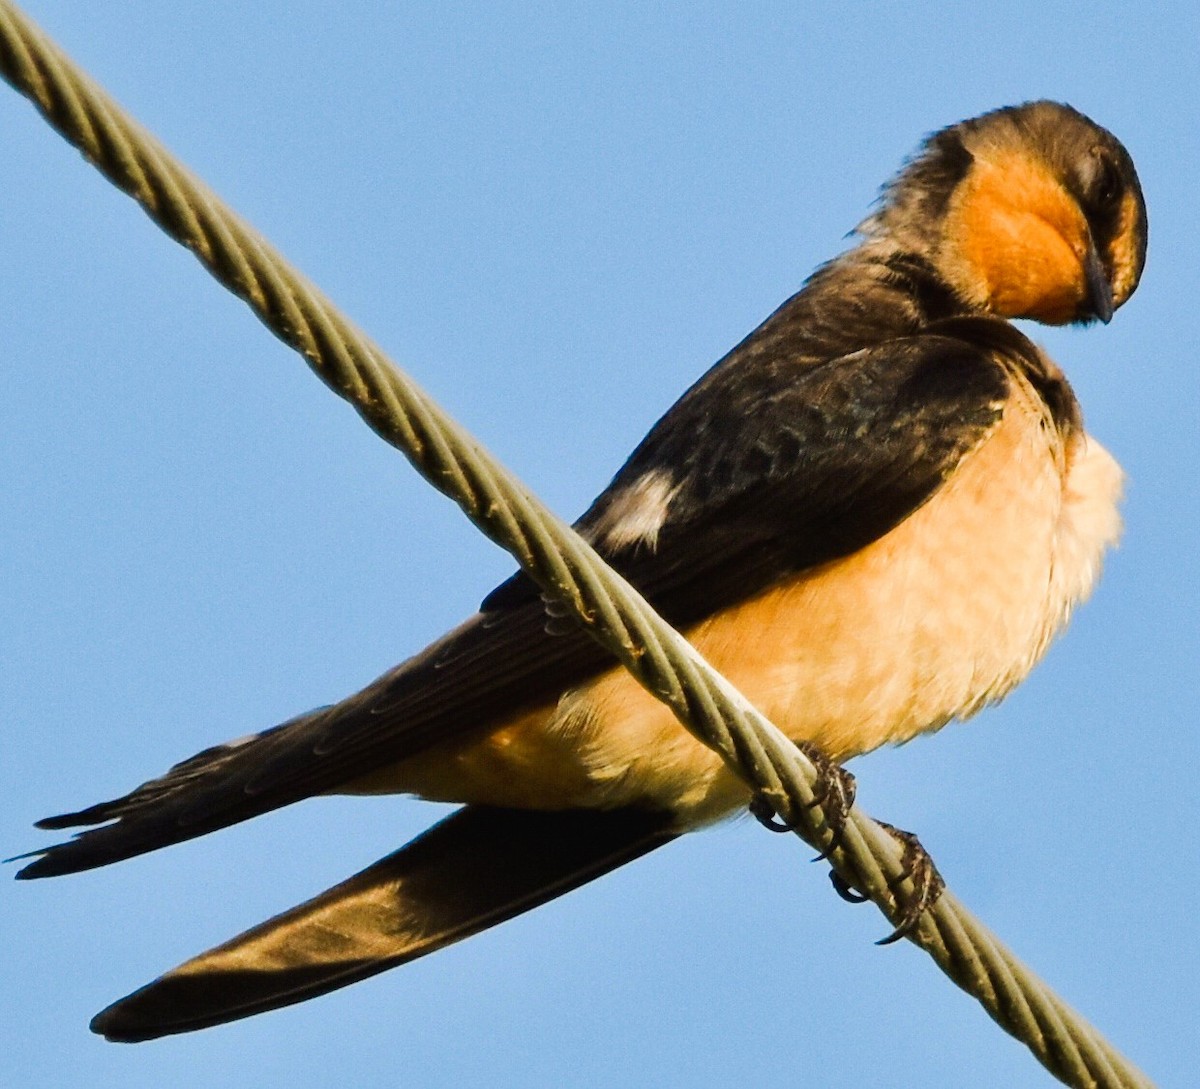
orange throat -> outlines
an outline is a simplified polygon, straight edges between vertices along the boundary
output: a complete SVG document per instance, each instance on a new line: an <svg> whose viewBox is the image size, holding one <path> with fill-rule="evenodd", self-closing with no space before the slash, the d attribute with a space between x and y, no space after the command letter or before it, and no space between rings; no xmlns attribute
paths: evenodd
<svg viewBox="0 0 1200 1089"><path fill-rule="evenodd" d="M1017 154L1006 152L987 159L978 159L954 199L948 213L945 241L949 266L969 300L1004 318L1029 318L1049 324L1064 324L1074 320L1087 293L1084 267L1090 238L1086 222L1075 202L1045 167Z"/></svg>

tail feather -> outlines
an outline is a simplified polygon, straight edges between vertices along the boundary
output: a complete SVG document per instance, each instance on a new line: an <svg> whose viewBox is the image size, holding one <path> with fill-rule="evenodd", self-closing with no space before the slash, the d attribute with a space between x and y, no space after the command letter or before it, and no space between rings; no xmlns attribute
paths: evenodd
<svg viewBox="0 0 1200 1089"><path fill-rule="evenodd" d="M205 750L124 796L39 822L44 829L84 828L67 840L20 856L35 859L16 875L23 879L57 876L101 866L212 832L318 794L338 791L360 778L465 735L500 725L511 715L556 700L564 689L612 664L605 651L582 630L554 637L546 633L544 612L537 601L503 613L478 615L338 704L310 712L251 737Z"/></svg>
<svg viewBox="0 0 1200 1089"><path fill-rule="evenodd" d="M209 1027L311 998L415 959L534 908L676 838L668 815L644 810L537 812L466 806L400 850L322 894L189 961L102 1011L92 1020L91 1029L112 1041L133 1042Z"/></svg>
<svg viewBox="0 0 1200 1089"><path fill-rule="evenodd" d="M316 713L312 712L263 731L210 747L174 765L164 774L143 784L124 796L92 805L78 811L53 816L35 821L35 827L45 830L59 830L92 825L133 815L139 811L152 809L162 799L178 792L188 784L217 772L235 753L239 755L245 747Z"/></svg>

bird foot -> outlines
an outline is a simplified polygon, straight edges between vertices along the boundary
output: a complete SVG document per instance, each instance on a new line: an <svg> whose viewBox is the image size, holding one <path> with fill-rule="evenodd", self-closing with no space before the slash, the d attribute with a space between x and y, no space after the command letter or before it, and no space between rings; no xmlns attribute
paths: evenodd
<svg viewBox="0 0 1200 1089"><path fill-rule="evenodd" d="M892 944L909 935L915 930L925 912L935 904L944 890L945 883L931 857L915 835L884 822L878 822L902 845L902 871L889 885L896 897L900 909L895 928L891 934L875 943L882 946ZM903 898L898 890L905 880L911 880L912 892Z"/></svg>
<svg viewBox="0 0 1200 1089"><path fill-rule="evenodd" d="M914 931L924 913L934 905L944 890L945 884L931 857L915 835L879 820L880 826L902 845L902 872L888 884L896 897L899 913L895 928L890 934L875 943L881 946L893 944ZM849 885L843 877L835 871L830 871L830 879L837 894L844 900L851 903L863 903L871 899ZM912 893L901 897L900 887L907 879L912 881Z"/></svg>
<svg viewBox="0 0 1200 1089"><path fill-rule="evenodd" d="M914 931L924 913L934 905L944 890L945 884L932 859L914 834L880 820L879 824L902 846L902 872L888 884L897 900L898 916L894 930L876 943L880 946L893 944ZM827 757L821 749L807 742L796 742L797 746L817 769L813 800L808 807L820 806L832 835L828 845L813 861L826 860L842 843L849 812L855 800L856 784L853 775ZM792 825L779 817L772 805L763 795L755 795L749 804L749 812L764 827L773 832L780 833L795 831ZM830 879L837 894L848 903L863 903L871 898L852 887L838 872L830 871ZM902 896L900 888L905 881L911 881L911 892Z"/></svg>
<svg viewBox="0 0 1200 1089"><path fill-rule="evenodd" d="M807 806L821 808L832 837L827 846L813 861L825 860L841 843L849 813L854 801L856 789L854 776L827 756L817 746L802 741L795 744L816 768L817 776L814 786L814 798ZM787 822L780 819L769 801L761 795L756 795L749 804L749 812L766 828L774 832L790 832L796 830Z"/></svg>

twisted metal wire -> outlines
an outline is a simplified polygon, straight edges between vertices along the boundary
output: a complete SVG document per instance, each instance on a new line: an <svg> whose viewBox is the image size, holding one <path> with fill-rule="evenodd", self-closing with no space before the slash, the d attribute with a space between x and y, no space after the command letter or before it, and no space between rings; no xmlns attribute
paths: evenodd
<svg viewBox="0 0 1200 1089"><path fill-rule="evenodd" d="M248 304L270 331L303 356L322 381L351 404L378 435L401 451L432 485L455 501L481 531L510 552L551 598L566 605L607 649L698 738L708 745L808 843L824 851L834 839L814 792L816 771L802 753L723 678L567 525L540 505L522 485L449 418L324 296L127 115L11 3L0 0L0 71L88 161L136 201L165 232L190 250L217 280ZM1080 1089L1152 1089L1151 1083L1024 966L947 890L909 935L959 987L975 997L998 1025L1023 1042L1055 1078ZM855 808L829 863L847 884L865 893L894 921L899 913L897 895L909 890L896 840Z"/></svg>

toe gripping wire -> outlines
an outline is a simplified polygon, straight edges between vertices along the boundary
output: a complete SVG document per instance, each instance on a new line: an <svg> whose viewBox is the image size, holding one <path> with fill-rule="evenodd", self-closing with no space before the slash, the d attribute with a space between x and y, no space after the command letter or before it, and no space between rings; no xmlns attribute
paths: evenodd
<svg viewBox="0 0 1200 1089"><path fill-rule="evenodd" d="M705 744L711 746L781 820L830 860L839 888L867 896L894 922L904 917L903 895L911 895L901 843L855 807L832 829L820 801L819 769L723 679L563 522L554 516L443 412L325 297L124 112L8 0L0 0L0 69L14 88L31 100L47 121L114 184L135 199L166 233L189 249L219 282L246 302L272 333L302 355L323 382L352 405L376 434L400 450L432 485L454 500L481 531L510 552L552 599L563 605ZM1147 1088L1151 1083L1010 954L948 891L924 911L905 936L924 949L955 983L977 999L1000 1026L1022 1041L1049 1071L1068 1086Z"/></svg>

